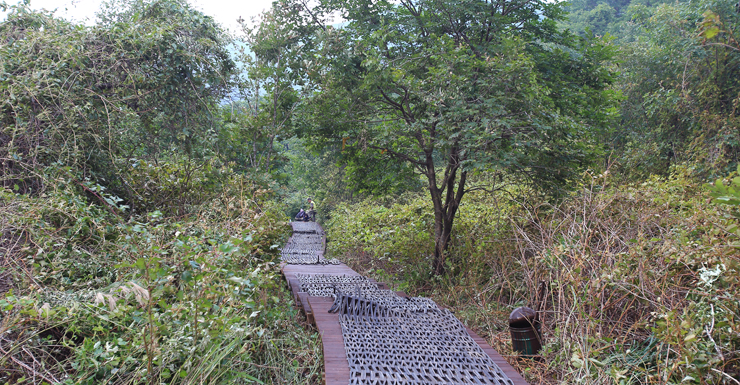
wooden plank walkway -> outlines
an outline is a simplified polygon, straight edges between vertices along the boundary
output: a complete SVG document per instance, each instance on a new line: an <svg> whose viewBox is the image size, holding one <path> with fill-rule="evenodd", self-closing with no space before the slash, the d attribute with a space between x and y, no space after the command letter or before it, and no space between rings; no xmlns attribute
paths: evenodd
<svg viewBox="0 0 740 385"><path fill-rule="evenodd" d="M350 381L350 370L339 320L339 314L327 312L333 306L333 298L309 296L308 293L300 292L300 284L295 274L315 274L359 276L359 274L342 263L338 265L303 265L285 264L281 265L281 270L297 304L301 307L309 322L317 327L322 340L325 368L323 379L325 385L348 385ZM522 376L495 350L481 337L467 327L465 328L472 338L512 381L514 385L529 385ZM400 296L409 297L404 292L397 292ZM383 288L388 288L385 283L377 283Z"/></svg>
<svg viewBox="0 0 740 385"><path fill-rule="evenodd" d="M328 313L329 308L333 305L333 299L330 297L308 297L308 301L314 313L315 326L316 326L322 339L325 367L324 380L324 384L329 385L348 385L350 381L350 370L343 339L341 327L338 313Z"/></svg>

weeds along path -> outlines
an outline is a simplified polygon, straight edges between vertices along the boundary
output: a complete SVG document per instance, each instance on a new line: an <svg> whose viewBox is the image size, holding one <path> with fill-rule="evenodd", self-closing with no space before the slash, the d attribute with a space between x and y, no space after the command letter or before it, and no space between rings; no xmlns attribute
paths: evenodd
<svg viewBox="0 0 740 385"><path fill-rule="evenodd" d="M326 236L320 225L313 222L292 222L293 234L283 249L281 270L296 300L309 321L317 327L322 339L325 366L324 383L328 385L367 384L480 384L513 385L527 384L523 378L493 349L481 338L465 326L449 311L441 308L429 298L409 297L405 293L389 290L386 284L362 276L338 260L325 258Z"/></svg>

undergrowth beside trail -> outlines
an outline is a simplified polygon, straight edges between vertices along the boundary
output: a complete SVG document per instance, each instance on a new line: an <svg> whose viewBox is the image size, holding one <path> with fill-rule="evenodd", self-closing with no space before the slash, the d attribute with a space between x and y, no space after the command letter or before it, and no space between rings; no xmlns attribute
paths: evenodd
<svg viewBox="0 0 740 385"><path fill-rule="evenodd" d="M220 384L224 383L319 384L323 365L317 334L305 331L277 269L278 245L286 239L289 230L283 214L266 191L239 180L230 181L225 189L196 206L188 206L184 215L167 217L159 211L128 218L113 196L97 186L57 173L44 178L45 189L38 196L20 195L7 190L0 191L0 219L3 231L0 248L0 383L57 384ZM165 176L166 165L155 171Z"/></svg>
<svg viewBox="0 0 740 385"><path fill-rule="evenodd" d="M614 183L608 175L588 177L582 188L560 203L513 202L503 197L477 196L461 207L445 276L431 276L431 213L425 210L423 198L405 197L399 205L379 206L368 201L335 209L328 227L331 253L362 273L382 279L411 294L431 297L480 333L533 383L626 384L736 384L740 376L740 311L737 300L740 296L740 255L737 249L737 218L732 210L714 204L702 186L679 173L667 179L652 178L642 184L626 185ZM540 360L518 360L511 352L507 321L509 312L520 305L537 309L543 322L544 345Z"/></svg>

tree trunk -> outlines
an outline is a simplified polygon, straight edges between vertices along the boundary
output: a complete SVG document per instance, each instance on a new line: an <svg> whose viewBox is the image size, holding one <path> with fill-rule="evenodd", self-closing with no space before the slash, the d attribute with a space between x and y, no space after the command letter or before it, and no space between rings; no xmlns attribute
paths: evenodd
<svg viewBox="0 0 740 385"><path fill-rule="evenodd" d="M436 275L440 275L444 274L445 270L446 255L452 230L452 221L448 221L443 218L441 222L435 222L435 251L433 265L433 273Z"/></svg>
<svg viewBox="0 0 740 385"><path fill-rule="evenodd" d="M450 164L443 188L438 188L436 184L436 179L428 176L430 184L430 192L433 203L435 215L435 248L433 264L433 273L436 275L442 275L445 271L445 263L455 217L464 194L467 172L461 172L459 182L457 179L457 166L459 159L453 156Z"/></svg>

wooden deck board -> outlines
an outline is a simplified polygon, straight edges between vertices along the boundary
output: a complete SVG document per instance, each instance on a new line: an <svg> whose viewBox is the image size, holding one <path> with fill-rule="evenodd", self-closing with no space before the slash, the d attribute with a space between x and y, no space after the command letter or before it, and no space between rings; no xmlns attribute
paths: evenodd
<svg viewBox="0 0 740 385"><path fill-rule="evenodd" d="M359 276L359 274L344 264L343 263L338 265L308 265L286 264L281 269L286 279L295 278L295 273L306 274L317 274L340 275L344 275Z"/></svg>
<svg viewBox="0 0 740 385"><path fill-rule="evenodd" d="M512 381L516 385L529 385L524 379L501 355L487 343L487 341L476 333L466 326L467 331L473 339L484 351L499 367Z"/></svg>
<svg viewBox="0 0 740 385"><path fill-rule="evenodd" d="M338 314L334 314L327 312L333 304L333 299L328 297L318 297L308 296L308 302L312 309L314 316L316 326L322 339L325 367L325 385L345 385L349 384L350 378L349 364L347 358Z"/></svg>
<svg viewBox="0 0 740 385"><path fill-rule="evenodd" d="M302 293L298 293L299 301L300 305L302 308L306 317L307 321L312 324L315 324L315 319L313 311L308 301L308 294L304 292L300 292Z"/></svg>
<svg viewBox="0 0 740 385"><path fill-rule="evenodd" d="M509 378L513 381L514 385L529 385L520 374L493 348L489 345L485 339L481 337L471 329L466 326L465 327L468 333L472 338L481 348L501 369ZM397 291L396 293L402 297L410 297L405 292ZM444 309L444 307L437 305L440 309Z"/></svg>

